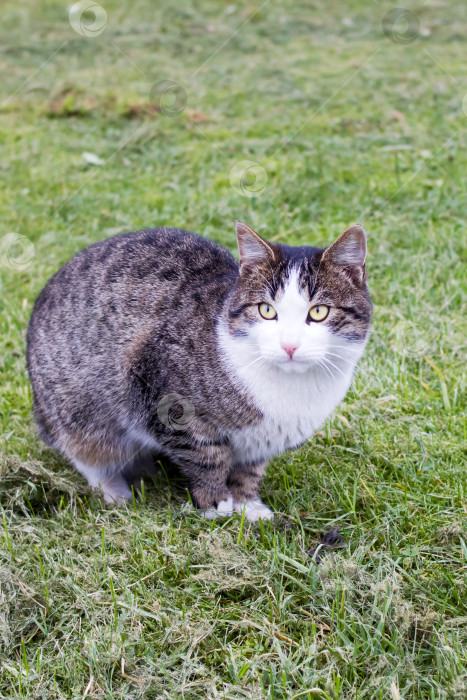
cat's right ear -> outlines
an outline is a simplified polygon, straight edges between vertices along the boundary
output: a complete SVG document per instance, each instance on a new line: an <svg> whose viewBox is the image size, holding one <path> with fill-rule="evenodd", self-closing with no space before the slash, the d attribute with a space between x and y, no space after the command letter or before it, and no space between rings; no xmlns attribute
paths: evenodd
<svg viewBox="0 0 467 700"><path fill-rule="evenodd" d="M236 221L236 232L239 251L241 268L253 267L264 262L271 262L274 258L274 252L268 243L264 240L254 231L243 222Z"/></svg>

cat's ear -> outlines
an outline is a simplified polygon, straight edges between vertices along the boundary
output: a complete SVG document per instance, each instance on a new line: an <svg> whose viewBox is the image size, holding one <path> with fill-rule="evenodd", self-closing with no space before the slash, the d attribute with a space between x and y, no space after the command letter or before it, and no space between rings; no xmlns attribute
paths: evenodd
<svg viewBox="0 0 467 700"><path fill-rule="evenodd" d="M344 267L353 273L360 281L364 279L365 275L366 243L366 234L363 228L359 225L354 225L345 230L324 252L322 259Z"/></svg>
<svg viewBox="0 0 467 700"><path fill-rule="evenodd" d="M265 261L271 262L274 258L274 252L268 243L264 240L255 232L243 222L236 221L236 232L240 258L241 267L250 267L258 265Z"/></svg>

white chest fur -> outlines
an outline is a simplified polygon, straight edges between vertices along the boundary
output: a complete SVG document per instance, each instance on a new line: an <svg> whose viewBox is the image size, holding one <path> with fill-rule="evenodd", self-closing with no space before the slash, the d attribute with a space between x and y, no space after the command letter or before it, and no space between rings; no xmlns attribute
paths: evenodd
<svg viewBox="0 0 467 700"><path fill-rule="evenodd" d="M322 425L345 395L351 380L351 373L332 379L319 369L302 374L286 374L279 370L257 371L254 376L242 376L242 382L264 417L260 424L240 430L234 431L229 435L235 456L239 463L264 461L287 450L298 446L307 440Z"/></svg>
<svg viewBox="0 0 467 700"><path fill-rule="evenodd" d="M228 436L238 463L245 463L265 461L306 441L322 425L345 395L350 384L356 360L340 364L339 369L332 372L316 364L303 373L285 372L280 368L268 363L252 362L248 346L243 347L232 339L226 331L220 330L219 335L225 361L236 376L238 385L250 395L253 403L261 412L263 418L260 424L231 432Z"/></svg>

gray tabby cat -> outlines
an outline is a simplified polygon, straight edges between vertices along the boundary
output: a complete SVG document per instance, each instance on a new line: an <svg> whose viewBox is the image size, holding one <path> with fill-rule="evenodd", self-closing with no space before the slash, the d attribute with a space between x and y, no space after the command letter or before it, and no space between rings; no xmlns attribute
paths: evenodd
<svg viewBox="0 0 467 700"><path fill-rule="evenodd" d="M349 228L329 248L295 247L267 242L240 221L236 227L241 264L225 249L211 241L183 230L159 228L121 235L99 242L78 253L51 278L37 299L28 330L27 357L34 398L34 410L41 437L71 461L92 487L101 487L106 501L120 503L132 496L129 484L152 453L168 458L182 469L194 504L209 518L244 511L248 519L273 518L273 512L260 500L259 489L268 459L305 442L318 429L345 395L368 338L371 310L365 272L366 236L360 225Z"/></svg>

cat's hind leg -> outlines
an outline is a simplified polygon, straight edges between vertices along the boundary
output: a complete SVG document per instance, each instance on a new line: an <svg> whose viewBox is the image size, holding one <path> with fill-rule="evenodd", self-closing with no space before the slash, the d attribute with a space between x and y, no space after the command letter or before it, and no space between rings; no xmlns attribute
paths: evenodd
<svg viewBox="0 0 467 700"><path fill-rule="evenodd" d="M105 501L112 504L121 505L127 500L131 499L133 495L129 485L123 473L123 468L121 465L99 466L88 465L74 458L73 463L75 467L86 479L89 485L93 488L101 490Z"/></svg>
<svg viewBox="0 0 467 700"><path fill-rule="evenodd" d="M156 455L152 453L144 452L140 453L131 461L122 468L122 474L131 488L132 484L135 489L140 489L141 480L145 477L155 476L160 470L155 463L155 459Z"/></svg>
<svg viewBox="0 0 467 700"><path fill-rule="evenodd" d="M260 484L266 468L266 463L262 463L255 465L238 465L232 468L227 479L227 486L232 494L234 511L240 513L245 512L245 518L251 521L262 519L266 520L275 518L272 510L263 503L259 495Z"/></svg>

